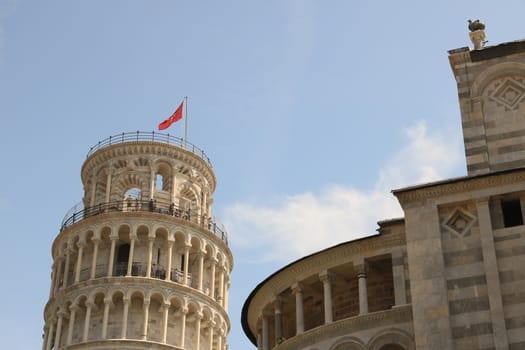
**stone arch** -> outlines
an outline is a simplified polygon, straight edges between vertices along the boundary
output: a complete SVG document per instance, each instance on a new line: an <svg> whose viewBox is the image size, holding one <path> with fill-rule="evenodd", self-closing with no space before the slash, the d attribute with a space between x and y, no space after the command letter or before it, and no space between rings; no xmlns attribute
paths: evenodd
<svg viewBox="0 0 525 350"><path fill-rule="evenodd" d="M196 211L199 206L199 196L194 187L190 182L185 182L180 186L180 190L179 195L180 196L179 203L179 208L184 212L190 212L190 216L192 216L192 211Z"/></svg>
<svg viewBox="0 0 525 350"><path fill-rule="evenodd" d="M162 191L169 192L171 189L171 181L172 168L170 164L165 160L164 159L160 159L160 160L155 161L154 166L156 178L156 181L159 174L162 178L162 185L160 189ZM157 182L155 185L155 189L159 191L159 187L157 187Z"/></svg>
<svg viewBox="0 0 525 350"><path fill-rule="evenodd" d="M119 174L113 179L111 193L110 197L110 201L119 201L125 199L125 195L127 191L133 188L139 189L142 197L143 194L148 192L148 180L146 179L144 174L137 172L136 171Z"/></svg>
<svg viewBox="0 0 525 350"><path fill-rule="evenodd" d="M472 82L471 89L471 97L476 97L481 95L485 89L488 84L497 78L507 75L516 75L525 76L525 64L516 62L506 62L491 66L478 75L476 79Z"/></svg>
<svg viewBox="0 0 525 350"><path fill-rule="evenodd" d="M334 343L329 349L330 350L366 350L367 348L365 344L358 338L353 336L348 336L341 338Z"/></svg>
<svg viewBox="0 0 525 350"><path fill-rule="evenodd" d="M368 345L368 350L415 350L415 345L412 336L406 332L402 330L394 328L390 328L382 331L375 335L369 340Z"/></svg>

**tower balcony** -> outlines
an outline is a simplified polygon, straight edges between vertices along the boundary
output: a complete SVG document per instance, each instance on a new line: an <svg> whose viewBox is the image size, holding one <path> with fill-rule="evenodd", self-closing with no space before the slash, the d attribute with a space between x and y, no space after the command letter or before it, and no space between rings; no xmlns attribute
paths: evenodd
<svg viewBox="0 0 525 350"><path fill-rule="evenodd" d="M117 212L126 213L130 215L135 215L141 212L147 213L158 214L178 220L195 224L215 235L228 245L228 236L223 224L214 218L208 217L204 215L200 215L194 210L182 208L174 204L165 203L148 200L148 201L129 198L129 200L119 200L106 203L102 203L92 206L84 207L82 201L69 210L62 221L60 227L61 232L66 228L85 219L107 213L113 213Z"/></svg>

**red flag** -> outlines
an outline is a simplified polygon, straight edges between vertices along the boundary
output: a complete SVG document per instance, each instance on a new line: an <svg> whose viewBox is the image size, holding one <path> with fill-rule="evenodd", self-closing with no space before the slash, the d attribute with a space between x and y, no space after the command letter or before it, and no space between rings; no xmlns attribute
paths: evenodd
<svg viewBox="0 0 525 350"><path fill-rule="evenodd" d="M169 127L175 122L176 122L182 119L183 107L183 103L185 102L181 102L181 103L177 109L169 118L162 122L158 125L158 129L161 130L167 129Z"/></svg>

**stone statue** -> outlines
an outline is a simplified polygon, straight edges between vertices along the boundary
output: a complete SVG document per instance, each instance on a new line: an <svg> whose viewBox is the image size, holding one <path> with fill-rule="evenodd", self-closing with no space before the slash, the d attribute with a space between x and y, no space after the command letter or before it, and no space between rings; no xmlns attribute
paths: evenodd
<svg viewBox="0 0 525 350"><path fill-rule="evenodd" d="M478 19L476 20L470 20L469 18L468 23L468 27L470 31L469 35L472 42L475 50L478 50L483 48L487 41L486 39L485 28L485 24Z"/></svg>

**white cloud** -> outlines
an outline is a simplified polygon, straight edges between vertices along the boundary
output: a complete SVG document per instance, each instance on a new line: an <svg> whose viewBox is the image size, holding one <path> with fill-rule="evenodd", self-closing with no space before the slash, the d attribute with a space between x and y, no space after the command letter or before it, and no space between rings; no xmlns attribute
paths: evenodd
<svg viewBox="0 0 525 350"><path fill-rule="evenodd" d="M377 221L402 216L402 210L390 192L393 188L443 179L460 165L462 157L456 144L436 134L428 135L424 121L406 129L405 134L408 140L407 145L394 154L379 172L376 186L370 190L364 190L336 185L330 185L316 193L309 192L301 194L281 196L278 205L261 206L244 203L237 203L226 208L224 217L229 229L231 243L249 254L253 262L289 262L302 256L342 242L374 234Z"/></svg>

